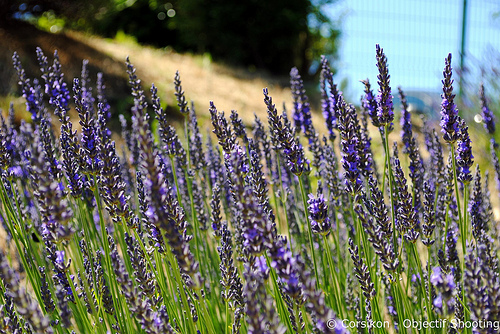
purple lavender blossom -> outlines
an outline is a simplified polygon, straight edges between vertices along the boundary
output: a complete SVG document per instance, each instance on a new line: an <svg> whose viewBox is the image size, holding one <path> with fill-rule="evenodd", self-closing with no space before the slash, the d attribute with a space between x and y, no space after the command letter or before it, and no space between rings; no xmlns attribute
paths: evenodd
<svg viewBox="0 0 500 334"><path fill-rule="evenodd" d="M483 122L485 128L490 135L493 136L495 132L495 118L493 112L489 109L488 104L485 93L484 86L485 85L481 84L480 89L480 97L482 110Z"/></svg>
<svg viewBox="0 0 500 334"><path fill-rule="evenodd" d="M446 59L445 57L445 67L443 72L444 80L442 80L443 86L443 90L441 108L441 132L443 133L443 137L446 142L453 144L459 139L458 109L454 103L453 84L451 63L452 57L451 52Z"/></svg>
<svg viewBox="0 0 500 334"><path fill-rule="evenodd" d="M111 107L108 102L106 96L106 85L104 84L103 73L98 71L97 76L96 86L97 90L97 104L102 103L102 109L101 111L104 116L106 121L108 122L111 118L111 114L110 109Z"/></svg>
<svg viewBox="0 0 500 334"><path fill-rule="evenodd" d="M138 284L138 286L143 296L148 298L151 302L151 306L158 307L162 299L159 295L159 291L157 290L158 284L156 278L150 270L146 263L146 255L143 250L139 245L139 241L131 237L126 231L125 236L125 240L127 247L127 252L130 259L130 262L134 271L135 280ZM111 312L113 307L112 303L112 299L110 298L111 303L109 307ZM98 252L99 265L100 263L100 257L103 253Z"/></svg>
<svg viewBox="0 0 500 334"><path fill-rule="evenodd" d="M406 97L401 87L398 87L398 91L400 96L402 108L401 109L401 113L402 115L400 121L402 130L401 135L402 141L405 146L403 153L409 152L410 141L413 136L412 131L411 115L408 110L408 106L407 102Z"/></svg>
<svg viewBox="0 0 500 334"><path fill-rule="evenodd" d="M90 78L88 65L90 60L84 59L82 62L82 67L80 80L81 92L83 99L85 100L92 115L96 114L94 106L95 106L95 99L92 93L91 79Z"/></svg>
<svg viewBox="0 0 500 334"><path fill-rule="evenodd" d="M330 233L331 229L331 225L330 220L328 216L328 207L322 193L316 197L312 194L309 194L308 206L308 210L310 215L309 217L311 221L311 228L313 232L321 235L326 236Z"/></svg>
<svg viewBox="0 0 500 334"><path fill-rule="evenodd" d="M458 178L462 183L467 184L472 180L472 175L470 169L473 163L473 158L470 137L469 138L468 127L463 119L460 123L459 138L457 146L457 160L458 174Z"/></svg>
<svg viewBox="0 0 500 334"><path fill-rule="evenodd" d="M253 189L255 195L258 200L260 205L265 211L268 217L270 222L275 226L275 216L273 212L272 208L269 202L268 193L267 181L266 181L262 166L260 162L261 160L261 156L260 151L256 142L252 138L249 141L249 146L251 161L251 171L250 176Z"/></svg>
<svg viewBox="0 0 500 334"><path fill-rule="evenodd" d="M486 244L494 241L492 240L484 244L481 240L476 249L469 248L467 254L464 258L465 265L464 292L467 298L470 312L470 319L473 321L488 321L492 324L499 319L498 303L500 298L500 280L497 273L497 259L496 255L491 254L491 245ZM495 331L490 330L486 327L481 330L477 330L478 333L494 333ZM495 263L492 267L492 261Z"/></svg>
<svg viewBox="0 0 500 334"><path fill-rule="evenodd" d="M311 277L311 273L305 267L303 260L298 256L293 257L292 265L294 270L298 275L298 280L303 291L306 308L311 315L316 318L315 329L321 333L342 334L349 332L341 326L336 326L334 329L329 326L333 318L337 324L341 324L341 321L337 319L334 312L326 305L323 291L315 289L316 285L315 279Z"/></svg>
<svg viewBox="0 0 500 334"><path fill-rule="evenodd" d="M105 94L105 86L103 82L103 76L100 71L97 75L97 126L100 138L103 143L107 143L110 139L112 134L110 129L108 129L107 124L110 120L111 116L109 103L107 101Z"/></svg>
<svg viewBox="0 0 500 334"><path fill-rule="evenodd" d="M130 196L126 192L126 186L121 173L120 159L116 153L114 141L106 140L104 136L100 141L99 150L100 158L99 189L105 204L107 210L115 223L125 222L130 227L137 227L136 222L130 210L129 205ZM103 107L103 103L99 103L98 108L100 111ZM108 129L104 125L104 133Z"/></svg>
<svg viewBox="0 0 500 334"><path fill-rule="evenodd" d="M371 144L371 138L369 134L369 131L367 127L367 123L362 117L363 124L363 128L358 127L358 133L359 141L358 148L360 159L361 173L366 177L371 174L372 174L375 169L375 163L373 159L373 156ZM355 123L359 123L356 120Z"/></svg>
<svg viewBox="0 0 500 334"><path fill-rule="evenodd" d="M264 269L256 263L252 264L245 264L244 278L246 282L244 292L247 300L252 302L246 302L246 309L248 328L248 333L251 334L265 333L282 334L286 332L286 328L281 324L279 318L272 300L266 292L265 283L266 278L266 273L260 269Z"/></svg>
<svg viewBox="0 0 500 334"><path fill-rule="evenodd" d="M127 71L129 75L129 81L132 87L132 93L134 97L133 118L133 129L136 134L141 154L141 159L145 169L146 182L145 187L149 192L147 198L150 206L147 212L147 216L151 223L161 229L173 253L182 272L187 275L193 280L188 284L193 284L198 287L201 285L201 276L199 272L199 264L194 257L190 250L188 242L190 238L186 233L186 222L184 214L179 202L174 198L172 189L169 187L164 175L160 170L159 156L155 149L153 137L149 123L149 117L146 109L147 105L140 81L135 74L135 67L127 60Z"/></svg>
<svg viewBox="0 0 500 334"><path fill-rule="evenodd" d="M80 149L77 137L76 136L76 131L73 131L71 127L73 125L69 122L69 118L67 115L68 123L61 126L61 131L60 140L63 159L62 163L66 173L68 184L72 197L79 198L82 194L86 179L82 173L81 175L80 154L79 156Z"/></svg>
<svg viewBox="0 0 500 334"><path fill-rule="evenodd" d="M32 115L31 117L34 122L37 123L42 119L44 112L43 100L43 96L42 91L37 79L34 79L32 86L30 79L28 79L22 66L17 52L14 52L12 59L13 59L13 63L19 79L18 83L21 88L23 96L26 100L26 108L28 112Z"/></svg>
<svg viewBox="0 0 500 334"><path fill-rule="evenodd" d="M64 76L61 69L61 66L57 50L54 53L54 57L52 66L48 66L47 58L44 54L41 48L37 47L36 51L43 79L45 83L45 94L47 94L49 98L49 104L56 107L56 101L58 100L61 106L68 110L68 107L70 99L70 93L66 83L64 81Z"/></svg>
<svg viewBox="0 0 500 334"><path fill-rule="evenodd" d="M337 127L337 116L336 105L338 100L341 93L337 90L337 86L333 82L333 74L328 63L328 59L324 56L322 56L321 61L322 67L320 85L322 99L321 100L322 112L325 119L327 128L329 132L329 137L330 141L334 141L336 137L334 131Z"/></svg>
<svg viewBox="0 0 500 334"><path fill-rule="evenodd" d="M368 79L360 81L364 84L365 87L364 92L365 93L362 99L362 107L366 110L372 121L372 123L375 127L380 128L381 126L377 113L377 102L373 94L373 91L370 84L369 79Z"/></svg>
<svg viewBox="0 0 500 334"><path fill-rule="evenodd" d="M35 333L53 333L54 331L51 325L49 317L45 316L35 301L33 300L28 292L25 288L25 284L21 284L19 274L10 267L7 257L0 250L0 277L2 277L3 285L5 287L9 287L6 293L12 300L12 302L16 305L18 310L23 310L23 318L30 323L32 328Z"/></svg>
<svg viewBox="0 0 500 334"><path fill-rule="evenodd" d="M342 163L344 170L344 175L346 187L346 191L354 196L360 192L362 188L362 182L360 178L360 160L358 147L359 145L359 139L357 135L355 120L354 110L352 107L348 107L345 101L341 99L338 104L339 112L339 130L342 138L341 145L343 154L342 157Z"/></svg>
<svg viewBox="0 0 500 334"><path fill-rule="evenodd" d="M423 206L424 212L423 212L422 235L422 243L428 247L429 247L436 241L432 237L434 230L436 227L435 213L436 209L434 204L435 190L428 181L424 181L423 186L424 197Z"/></svg>
<svg viewBox="0 0 500 334"><path fill-rule="evenodd" d="M197 116L195 111L194 102L191 102L191 106L189 118L189 150L191 161L191 165L194 170L201 170L206 166L206 162L204 153L203 148L203 138L200 132L198 124Z"/></svg>
<svg viewBox="0 0 500 334"><path fill-rule="evenodd" d="M295 128L297 132L302 128L303 133L308 137L308 134L311 133L312 121L310 107L307 96L305 95L305 91L303 81L299 73L297 68L293 67L290 74L291 87L294 107L292 112L294 121Z"/></svg>
<svg viewBox="0 0 500 334"><path fill-rule="evenodd" d="M221 294L224 301L228 302L231 307L243 307L244 305L241 280L237 269L234 265L233 259L232 240L231 232L229 230L226 223L223 223L219 232L220 246L216 247L219 254L220 262L219 268L221 272L221 282L222 290Z"/></svg>
<svg viewBox="0 0 500 334"><path fill-rule="evenodd" d="M164 145L164 150L167 155L173 158L174 156L178 158L179 165L185 166L186 164L184 158L186 154L184 149L179 139L175 128L169 124L168 125L167 115L162 107L161 108L160 99L157 94L157 88L153 83L151 88L152 98L152 106L155 112L156 119L158 120L159 126L159 131L160 137Z"/></svg>
<svg viewBox="0 0 500 334"><path fill-rule="evenodd" d="M382 127L388 125L391 129L394 116L393 109L393 105L390 84L390 76L388 73L387 59L382 49L377 43L376 48L377 67L379 72L378 77L377 75L378 80L379 90L376 98L377 104L377 114L379 122Z"/></svg>
<svg viewBox="0 0 500 334"><path fill-rule="evenodd" d="M156 320L153 316L153 311L151 307L151 302L148 297L144 301L140 296L136 286L133 284L133 280L127 270L123 261L118 253L115 246L111 251L110 256L112 264L113 270L115 274L116 281L120 287L121 293L124 297L132 315L136 317L144 330L148 333L155 333L151 330L158 327Z"/></svg>
<svg viewBox="0 0 500 334"><path fill-rule="evenodd" d="M353 269L360 284L360 286L366 299L370 300L375 297L376 293L374 284L371 279L370 272L368 266L363 262L363 257L359 255L359 250L357 245L355 245L353 240L349 237L349 252L354 265L354 269Z"/></svg>
<svg viewBox="0 0 500 334"><path fill-rule="evenodd" d="M215 133L218 139L219 144L223 149L226 154L232 151L236 143L236 137L228 123L223 111L219 113L213 101L210 101L210 106L209 110L211 115L212 124L214 128L213 132Z"/></svg>
<svg viewBox="0 0 500 334"><path fill-rule="evenodd" d="M0 128L0 168L6 171L11 167L11 155L8 148L8 143L6 139L6 134L4 130Z"/></svg>
<svg viewBox="0 0 500 334"><path fill-rule="evenodd" d="M263 154L265 158L267 176L270 183L274 183L275 179L274 174L275 168L273 168L274 163L273 160L273 152L271 148L272 144L267 132L262 122L259 117L255 114L255 118L253 127L253 136L257 146L262 146Z"/></svg>
<svg viewBox="0 0 500 334"><path fill-rule="evenodd" d="M484 210L483 201L483 197L481 181L481 175L480 171L479 166L476 166L476 170L474 178L474 184L471 198L469 202L468 210L470 214L472 231L473 235L476 240L481 237L481 235L487 231L486 213Z"/></svg>
<svg viewBox="0 0 500 334"><path fill-rule="evenodd" d="M242 120L239 116L237 111L235 110L231 110L230 120L233 127L233 129L235 136L242 139L244 144L248 144L248 140L249 140L247 135L245 126Z"/></svg>
<svg viewBox="0 0 500 334"><path fill-rule="evenodd" d="M64 266L65 262L64 258L65 256L65 252L63 251L56 251L56 257L55 262L59 265Z"/></svg>
<svg viewBox="0 0 500 334"><path fill-rule="evenodd" d="M407 240L414 243L417 240L419 233L417 232L418 228L418 216L414 206L413 199L408 189L407 181L403 171L395 148L393 163L393 169L396 183L399 195L398 194L397 207L395 221L396 228L403 234Z"/></svg>
<svg viewBox="0 0 500 334"><path fill-rule="evenodd" d="M189 114L189 109L188 104L185 97L184 92L182 88L181 83L179 71L176 71L175 77L174 80L175 94L179 110L183 116L188 116Z"/></svg>
<svg viewBox="0 0 500 334"><path fill-rule="evenodd" d="M296 175L299 176L303 174L308 174L310 170L309 160L305 158L303 147L296 139L293 134L291 129L286 122L282 122L283 116L278 116L276 108L272 101L272 99L268 94L267 88L263 89L264 95L264 101L267 107L269 124L271 129L271 134L273 139L283 151L287 159L287 164L291 172Z"/></svg>
<svg viewBox="0 0 500 334"><path fill-rule="evenodd" d="M378 204L372 201L372 204L367 204L368 207L376 217L380 215L381 212L375 212L380 209L383 213L385 222L378 219L378 224L376 224L371 217L367 218L365 213L360 204L356 204L355 208L358 218L368 237L368 241L370 241L377 255L379 256L383 266L388 272L393 272L398 268L399 262L393 245L390 241L390 234L386 233L387 225L385 225L390 223L387 214L387 210L382 202L384 209L376 207L374 211L373 206ZM374 182L372 177L370 175L370 181L371 189L375 190L381 194L380 190L378 188L374 188Z"/></svg>
<svg viewBox="0 0 500 334"><path fill-rule="evenodd" d="M41 278L41 291L43 303L44 306L46 311L50 313L54 312L55 308L54 302L52 296L47 280L46 274L45 271L45 267L39 267L40 274Z"/></svg>
<svg viewBox="0 0 500 334"><path fill-rule="evenodd" d="M75 77L73 87L75 106L80 119L80 124L82 127L82 132L81 143L84 155L83 160L85 164L83 168L86 173L90 175L95 175L99 170L99 154L98 149L100 140L95 123L90 102L85 96L85 92L80 84L80 80ZM91 179L88 180L92 183Z"/></svg>
<svg viewBox="0 0 500 334"><path fill-rule="evenodd" d="M453 298L456 293L456 287L455 280L454 276L452 272L447 273L443 273L440 267L434 267L430 276L430 283L436 288L438 295L434 298L433 303L434 307L442 314L450 314L453 310L454 304L454 300Z"/></svg>
<svg viewBox="0 0 500 334"><path fill-rule="evenodd" d="M34 191L34 195L37 201L42 220L42 235L44 240L59 241L62 239L69 239L74 232L73 228L67 224L72 216L72 211L66 198L66 192L62 183L58 180L54 179L54 175L50 171L50 164L47 160L37 131L36 141L34 144L33 151L25 151L26 159L30 161L29 167L30 175Z"/></svg>

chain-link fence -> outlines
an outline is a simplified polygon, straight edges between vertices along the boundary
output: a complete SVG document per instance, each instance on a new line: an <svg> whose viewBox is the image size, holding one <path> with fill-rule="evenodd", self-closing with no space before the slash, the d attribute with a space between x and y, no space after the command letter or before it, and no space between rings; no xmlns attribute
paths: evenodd
<svg viewBox="0 0 500 334"><path fill-rule="evenodd" d="M467 70L464 82L472 81L477 82L482 81L479 66L491 66L492 59L499 59L498 54L500 47L500 1L488 0L465 1L461 0L343 0L335 6L334 15L342 15L342 35L337 80L345 83L344 92L352 101L357 101L362 92L363 87L359 80L368 78L375 86L377 72L375 56L375 44L380 44L384 49L387 56L393 89L400 85L407 91L439 93L445 56L452 52L457 83L461 58L462 26L465 21L465 52L464 65ZM467 2L465 20L463 14L464 2Z"/></svg>

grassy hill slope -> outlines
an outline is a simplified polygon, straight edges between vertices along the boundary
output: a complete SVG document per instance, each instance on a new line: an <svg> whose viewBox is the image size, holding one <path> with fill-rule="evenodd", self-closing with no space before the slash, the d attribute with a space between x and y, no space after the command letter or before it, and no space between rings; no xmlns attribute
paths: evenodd
<svg viewBox="0 0 500 334"><path fill-rule="evenodd" d="M287 83L287 78L277 79L260 72L253 73L241 68L231 68L212 62L208 56L198 56L186 54L180 54L168 49L164 50L141 46L125 39L111 40L74 32L66 32L54 34L39 30L27 23L15 21L0 28L0 74L3 80L0 85L0 107L7 108L10 101L14 101L22 113L24 101L19 97L20 91L16 84L17 77L13 68L11 58L14 51L18 52L29 77L41 77L38 69L35 50L37 46L41 47L51 62L53 51L58 50L66 80L70 86L73 78L79 76L83 59L88 59L91 78L95 78L96 72L103 72L113 113L126 113L131 100L127 81L125 60L128 55L132 63L136 66L138 75L143 81L144 89L148 91L152 82L158 87L160 97L164 103L171 107L173 120L175 117L174 85L173 81L176 70L180 72L182 82L187 98L193 100L202 123L207 120L209 101L213 100L218 109L228 112L232 109L236 109L246 123L252 122L254 112L261 116L265 116L265 106L263 102L262 88L268 87L277 105L290 101L291 95Z"/></svg>

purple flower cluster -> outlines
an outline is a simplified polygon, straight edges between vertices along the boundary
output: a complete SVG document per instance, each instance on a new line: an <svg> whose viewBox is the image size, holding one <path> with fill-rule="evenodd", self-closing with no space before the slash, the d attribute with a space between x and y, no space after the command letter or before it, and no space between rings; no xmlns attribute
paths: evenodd
<svg viewBox="0 0 500 334"><path fill-rule="evenodd" d="M181 85L180 75L178 71L177 71L174 79L175 95L177 100L177 104L181 113L182 114L186 116L189 114L189 109L188 104L185 97L184 92Z"/></svg>
<svg viewBox="0 0 500 334"><path fill-rule="evenodd" d="M479 93L480 95L482 113L483 121L484 126L488 133L493 136L495 132L495 117L493 113L488 106L488 102L485 94L484 85L482 85L481 84Z"/></svg>
<svg viewBox="0 0 500 334"><path fill-rule="evenodd" d="M389 126L389 128L392 128L392 123L394 118L393 105L390 84L390 76L388 73L387 57L386 57L382 48L377 44L376 49L377 66L379 73L377 77L378 79L379 90L376 98L377 106L377 115L380 126Z"/></svg>
<svg viewBox="0 0 500 334"><path fill-rule="evenodd" d="M147 105L141 85L135 74L135 69L129 61L127 65L130 82L132 86L132 93L135 98L133 110L133 127L141 152L141 158L145 168L147 177L146 190L149 191L148 196L149 207L146 215L153 225L160 228L163 232L166 239L171 248L180 268L183 272L191 277L195 286L200 286L201 282L201 277L198 269L199 265L190 250L188 242L191 238L185 234L186 223L184 214L179 202L175 199L171 188L168 187L164 174L160 171L158 154L154 149L153 137L151 131L148 121L148 115L145 109Z"/></svg>
<svg viewBox="0 0 500 334"><path fill-rule="evenodd" d="M309 204L308 210L310 215L309 217L311 221L311 228L314 233L320 234L326 236L331 232L331 225L330 220L328 216L328 207L322 193L316 197L312 194L309 194L309 199L307 203Z"/></svg>
<svg viewBox="0 0 500 334"><path fill-rule="evenodd" d="M288 127L286 122L282 122L283 117L278 115L276 108L272 101L272 98L269 96L267 88L264 91L264 101L267 107L268 117L272 137L274 142L278 144L287 159L287 165L292 173L298 176L302 175L303 173L308 174L310 171L309 161L305 157L304 150L301 144L298 143L290 127Z"/></svg>
<svg viewBox="0 0 500 334"><path fill-rule="evenodd" d="M456 285L453 273L451 272L446 274L442 272L441 267L434 267L430 276L430 282L436 289L438 294L433 301L433 306L437 309L442 313L452 313L454 309L454 300L453 298L456 292Z"/></svg>
<svg viewBox="0 0 500 334"><path fill-rule="evenodd" d="M386 55L377 44L378 93L375 97L369 80L362 81L365 87L361 111L346 102L333 80L333 73L325 57L321 61L321 107L326 123L325 136L314 128L311 109L301 76L295 68L290 72L293 100L291 118L284 107L279 113L267 89L263 89L268 121L268 127L256 116L251 126L234 109L228 118L211 101L208 107L213 133L202 137L193 103L188 103L177 71L174 80L175 97L184 122L183 132L162 106L156 85L146 93L129 59L126 64L134 105L120 116L124 141L121 152L112 139L113 110L107 99L103 75L98 73L94 88L85 60L80 77L73 80L73 100L69 96L57 52L51 66L41 49L37 49L42 81L28 78L16 54L13 59L31 121L16 122L12 107L6 121L0 114L0 165L1 224L5 230L8 249L18 246L18 254L0 255L1 315L0 332L51 333L55 331L84 332L95 324L97 331L160 333L247 333L348 333L337 317L359 321L388 320L397 332L403 316L416 316L423 319L499 320L500 288L498 249L499 232L495 225L487 175L483 180L478 167L472 179L472 145L467 124L459 117L454 101L451 74L451 55L445 61L441 126L445 141L454 149L445 165L442 141L429 120L422 127L427 152L421 152L403 89L399 88L402 106L400 143L388 136L395 120ZM379 141L371 139L370 121L381 132L384 149L393 144L394 152L388 152L382 169L377 167ZM482 90L481 95L486 132L493 136L495 124ZM492 163L500 184L500 161L497 156L498 145L492 140ZM72 107L76 109L81 127L75 128L70 117ZM52 128L52 113L60 120L60 135ZM38 302L32 301L24 285L33 290ZM24 270L22 285L14 267ZM148 110L152 107L156 120L151 124ZM401 146L408 160L397 157ZM334 142L340 136L339 148Z"/></svg>
<svg viewBox="0 0 500 334"><path fill-rule="evenodd" d="M311 112L310 107L307 96L305 95L305 91L303 81L299 73L297 68L293 67L290 73L290 79L292 92L293 102L293 110L292 112L294 123L295 128L298 133L302 129L303 133L308 137L308 135L311 131L312 123Z"/></svg>
<svg viewBox="0 0 500 334"><path fill-rule="evenodd" d="M48 61L41 48L37 47L36 51L43 79L45 83L45 94L47 94L49 98L49 102L52 106L56 105L57 100L61 106L67 109L70 102L70 93L66 83L64 80L64 76L62 72L59 57L57 50L54 51L54 57L52 66L48 66Z"/></svg>
<svg viewBox="0 0 500 334"><path fill-rule="evenodd" d="M472 180L472 175L470 169L473 163L474 156L472 154L471 142L468 131L468 127L463 119L460 123L459 138L457 145L457 160L458 174L458 178L462 183L467 184Z"/></svg>
<svg viewBox="0 0 500 334"><path fill-rule="evenodd" d="M395 216L395 226L405 237L409 241L415 243L419 234L418 218L417 213L414 208L413 199L408 189L405 176L401 166L399 158L397 156L397 152L394 152L393 168L395 176L395 180L399 194L398 197L397 208Z"/></svg>
<svg viewBox="0 0 500 334"><path fill-rule="evenodd" d="M362 106L366 111L370 117L372 121L372 123L375 127L379 128L382 126L380 123L377 113L377 102L373 94L373 91L370 84L369 79L368 79L360 81L364 84L365 89L364 90L364 95L362 98Z"/></svg>
<svg viewBox="0 0 500 334"><path fill-rule="evenodd" d="M459 137L458 110L454 102L455 95L453 93L453 88L452 69L451 64L452 56L450 53L446 59L445 57L445 67L443 72L444 78L442 81L443 86L443 90L441 108L441 132L443 133L443 137L445 141L451 144L455 143Z"/></svg>
<svg viewBox="0 0 500 334"><path fill-rule="evenodd" d="M328 63L328 59L323 56L321 60L322 67L320 85L322 100L321 99L322 112L325 119L326 125L329 133L329 137L330 141L334 141L336 137L334 130L337 128L338 116L337 104L340 97L340 93L337 89L337 85L333 81L333 74Z"/></svg>
<svg viewBox="0 0 500 334"><path fill-rule="evenodd" d="M12 59L13 59L13 63L19 79L18 83L21 88L23 96L26 101L26 109L31 115L32 120L36 123L40 122L44 115L45 111L45 107L43 101L43 93L37 79L34 79L32 85L30 79L27 78L25 71L22 66L17 52L14 52Z"/></svg>
<svg viewBox="0 0 500 334"><path fill-rule="evenodd" d="M401 87L398 87L398 91L400 96L402 108L401 111L402 115L400 121L402 130L401 135L402 141L405 146L403 153L409 152L410 141L413 137L412 130L411 115L408 109L408 105L406 99L406 97Z"/></svg>
<svg viewBox="0 0 500 334"><path fill-rule="evenodd" d="M46 316L43 313L26 289L24 284L21 284L19 275L11 268L5 255L0 251L0 276L2 280L2 286L6 289L4 292L7 297L12 303L16 305L19 313L25 320L29 322L29 327L27 328L32 330L37 333L53 333L53 330L50 324L50 319Z"/></svg>
<svg viewBox="0 0 500 334"><path fill-rule="evenodd" d="M359 145L360 139L357 132L357 127L354 108L351 106L347 106L346 102L342 99L338 102L339 114L339 129L341 136L341 146L343 154L342 157L342 165L344 169L344 175L346 190L349 193L353 195L360 193L362 186L362 182L360 177L361 171L361 166L359 152Z"/></svg>

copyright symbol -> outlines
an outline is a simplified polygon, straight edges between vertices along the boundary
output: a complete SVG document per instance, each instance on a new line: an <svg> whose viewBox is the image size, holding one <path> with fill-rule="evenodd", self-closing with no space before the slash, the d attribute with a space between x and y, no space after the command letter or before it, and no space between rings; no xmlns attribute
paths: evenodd
<svg viewBox="0 0 500 334"><path fill-rule="evenodd" d="M337 325L337 323L335 319L329 319L327 322L327 327L330 329L335 329Z"/></svg>

